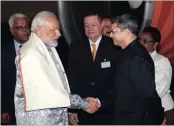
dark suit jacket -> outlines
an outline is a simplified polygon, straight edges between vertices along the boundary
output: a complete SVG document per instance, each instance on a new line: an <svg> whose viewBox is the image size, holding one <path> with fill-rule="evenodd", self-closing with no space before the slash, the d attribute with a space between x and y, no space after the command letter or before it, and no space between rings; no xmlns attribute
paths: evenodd
<svg viewBox="0 0 174 126"><path fill-rule="evenodd" d="M115 103L114 116L113 121L115 125L133 125L137 124L142 125L150 125L148 124L156 125L160 125L162 122L164 118L164 111L161 104L161 100L158 95L155 88L155 77L154 64L149 54L145 49L139 42L135 41L134 41L128 45L123 51L123 54L119 64L117 68L115 80L115 92L114 99Z"/></svg>
<svg viewBox="0 0 174 126"><path fill-rule="evenodd" d="M68 75L69 82L70 84L71 92L79 95L84 98L88 97L92 97L97 98L99 99L101 103L101 107L97 113L91 115L81 110L78 113L80 124L84 124L88 125L91 124L95 125L100 124L109 124L111 123L112 111L112 96L114 84L115 67L116 67L115 63L120 52L120 47L116 48L113 44L112 40L107 37L102 36L102 38L99 45L96 56L95 60L93 63L92 57L89 40L87 39L81 42L73 43L71 44L69 54L68 71L67 75ZM111 67L105 68L101 68L101 63L105 61L111 62L110 63Z"/></svg>
<svg viewBox="0 0 174 126"><path fill-rule="evenodd" d="M68 54L69 46L66 41L64 37L61 36L58 40L58 46L55 48L58 53L62 63L64 67L65 71L67 71L67 66L68 62L67 64L68 60Z"/></svg>
<svg viewBox="0 0 174 126"><path fill-rule="evenodd" d="M14 111L15 113L14 106L14 94L16 82L16 71L15 60L16 54L13 40L11 37L2 48L1 61L2 64L1 65L2 70L1 74L2 84L1 82L2 90L1 88L2 92L1 91L2 104L1 113L5 112L9 112L11 117L11 121L14 122L15 120L15 116Z"/></svg>

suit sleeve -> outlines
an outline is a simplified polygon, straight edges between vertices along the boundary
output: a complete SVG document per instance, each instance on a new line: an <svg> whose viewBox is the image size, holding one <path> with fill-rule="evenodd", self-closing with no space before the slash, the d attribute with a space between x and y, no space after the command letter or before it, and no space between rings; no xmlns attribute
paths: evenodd
<svg viewBox="0 0 174 126"><path fill-rule="evenodd" d="M72 94L77 92L77 87L76 78L77 80L76 71L76 67L75 63L76 65L75 56L76 58L75 53L75 49L73 45L74 44L71 44L68 55L68 64L67 75L71 91Z"/></svg>
<svg viewBox="0 0 174 126"><path fill-rule="evenodd" d="M8 94L7 96L8 88L8 84L6 83L7 81L6 82L7 77L5 67L5 53L3 48L2 50L2 56L1 54L2 58L1 56L2 63L2 67L1 80L2 78L1 83L1 92L2 90L1 95L1 106L2 104L1 109L1 113L10 111L8 109L8 100L7 102L8 98Z"/></svg>
<svg viewBox="0 0 174 126"><path fill-rule="evenodd" d="M75 65L76 67L75 63L76 65L75 58L75 51L74 44L71 44L70 47L68 55L68 62L67 75L69 83L70 89L72 94L76 94L77 92L77 83L76 79L77 79L76 73L76 69ZM72 113L76 113L79 111L74 109L69 109L68 111Z"/></svg>
<svg viewBox="0 0 174 126"><path fill-rule="evenodd" d="M164 58L166 59L161 60L157 66L156 64L155 71L155 76L156 88L158 93L161 98L162 98L168 93L169 93L170 88L171 84L172 74L172 68L169 61L167 60L169 59Z"/></svg>
<svg viewBox="0 0 174 126"><path fill-rule="evenodd" d="M156 89L155 88L155 80L154 65L153 65L149 63L145 60L143 58L136 56L138 57L135 57L130 61L129 66L129 81L131 81L132 85L132 89L133 87L135 92L136 91L138 95L145 98L147 97L151 97L151 98L155 96Z"/></svg>

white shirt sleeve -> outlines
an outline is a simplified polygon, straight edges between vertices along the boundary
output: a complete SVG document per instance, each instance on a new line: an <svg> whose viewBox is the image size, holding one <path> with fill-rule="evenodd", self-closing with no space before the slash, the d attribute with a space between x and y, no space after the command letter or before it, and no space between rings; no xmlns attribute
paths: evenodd
<svg viewBox="0 0 174 126"><path fill-rule="evenodd" d="M170 93L170 89L169 91L170 88L172 76L172 68L168 59L164 57L162 59L155 61L155 75L156 89L160 97L163 98L166 94Z"/></svg>

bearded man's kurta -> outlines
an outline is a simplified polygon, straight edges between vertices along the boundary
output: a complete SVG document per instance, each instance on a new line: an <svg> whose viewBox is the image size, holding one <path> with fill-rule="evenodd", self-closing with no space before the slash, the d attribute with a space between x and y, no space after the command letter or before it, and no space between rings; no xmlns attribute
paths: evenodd
<svg viewBox="0 0 174 126"><path fill-rule="evenodd" d="M20 50L18 56L16 57L17 79L14 99L15 103L15 113L16 117L17 125L68 125L68 116L67 109L68 107L82 109L86 109L90 106L85 100L80 98L78 95L74 95L70 94L69 86L65 72L59 57L54 47L47 47L42 41L35 33L31 33L29 40L26 42Z"/></svg>

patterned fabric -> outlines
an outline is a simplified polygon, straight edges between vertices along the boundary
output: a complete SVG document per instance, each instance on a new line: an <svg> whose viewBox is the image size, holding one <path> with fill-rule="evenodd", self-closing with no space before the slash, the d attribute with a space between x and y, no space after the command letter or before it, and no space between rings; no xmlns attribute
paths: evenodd
<svg viewBox="0 0 174 126"><path fill-rule="evenodd" d="M23 88L21 82L20 72L19 63L19 57L18 55L15 61L16 62L17 74L17 80L16 85L14 98L15 106L15 113L16 117L17 125L68 125L68 115L67 108L51 108L33 111L25 111L25 104ZM71 108L82 109L86 110L85 109L89 108L89 105L86 100L77 95L71 95L70 93L70 100ZM66 81L63 81L66 79L66 75L62 73L64 73L64 69L60 67L60 63L59 65L57 61L56 63L56 59L50 50L49 50L57 67L57 71L59 72L62 82L66 89ZM59 96L56 97L59 98Z"/></svg>
<svg viewBox="0 0 174 126"><path fill-rule="evenodd" d="M65 72L63 68L59 62L56 58L54 54L51 49L51 47L47 47L48 50L57 68L57 70L59 74L61 80L65 89L68 91L66 77Z"/></svg>

